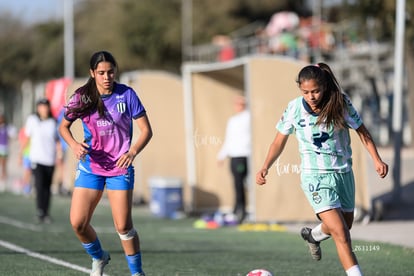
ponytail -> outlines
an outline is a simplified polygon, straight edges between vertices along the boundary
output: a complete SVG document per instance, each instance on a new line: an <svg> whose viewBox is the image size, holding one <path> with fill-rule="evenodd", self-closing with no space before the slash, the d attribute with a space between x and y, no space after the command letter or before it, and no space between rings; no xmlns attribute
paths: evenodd
<svg viewBox="0 0 414 276"><path fill-rule="evenodd" d="M332 126L336 129L346 128L348 127L344 117L346 109L346 104L342 90L330 67L324 63L316 63L318 64L306 66L300 71L296 82L300 85L304 80L314 80L317 84L323 93L323 97L318 107L319 107L321 111L318 116L317 123L319 125L324 123L328 126Z"/></svg>

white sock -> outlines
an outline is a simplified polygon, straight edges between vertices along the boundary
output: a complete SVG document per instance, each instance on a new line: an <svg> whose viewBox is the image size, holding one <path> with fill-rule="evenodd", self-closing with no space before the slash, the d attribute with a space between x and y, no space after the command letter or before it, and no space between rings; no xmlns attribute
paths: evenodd
<svg viewBox="0 0 414 276"><path fill-rule="evenodd" d="M346 274L349 276L361 276L363 275L360 269L359 265L355 265L351 267L347 270L346 269Z"/></svg>
<svg viewBox="0 0 414 276"><path fill-rule="evenodd" d="M327 234L325 234L322 230L322 223L316 226L316 227L312 229L311 234L315 241L319 242L327 239L331 236Z"/></svg>

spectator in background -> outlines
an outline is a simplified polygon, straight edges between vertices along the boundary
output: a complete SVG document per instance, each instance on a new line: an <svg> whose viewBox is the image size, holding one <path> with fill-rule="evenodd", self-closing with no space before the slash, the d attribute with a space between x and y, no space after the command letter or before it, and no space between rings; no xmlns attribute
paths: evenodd
<svg viewBox="0 0 414 276"><path fill-rule="evenodd" d="M292 31L289 31L285 29L284 28L279 36L279 44L280 48L279 50L281 54L295 58L299 57L298 56L298 47L297 38L296 34Z"/></svg>
<svg viewBox="0 0 414 276"><path fill-rule="evenodd" d="M51 194L51 188L56 161L57 151L60 154L61 149L57 129L57 123L51 112L50 102L46 99L41 99L37 101L36 108L36 114L29 115L26 121L25 128L25 132L27 139L22 144L22 150L26 147L30 140L30 160L32 168L32 174L34 178L34 186L36 190L36 198L37 216L39 223L51 223L51 218L49 213Z"/></svg>
<svg viewBox="0 0 414 276"><path fill-rule="evenodd" d="M7 164L9 153L9 138L14 137L15 135L15 131L13 127L11 125L7 124L4 114L0 114L0 189L3 190L6 188L6 183L8 175L7 174Z"/></svg>
<svg viewBox="0 0 414 276"><path fill-rule="evenodd" d="M234 59L236 54L231 40L228 36L222 35L218 35L213 38L213 44L217 46L219 49L217 60L221 62L228 61Z"/></svg>
<svg viewBox="0 0 414 276"><path fill-rule="evenodd" d="M24 127L22 127L19 132L18 137L19 142L20 146L20 160L23 170L23 174L21 179L19 185L23 191L24 194L30 194L32 190L31 177L32 171L31 173L30 151L30 139L26 136Z"/></svg>
<svg viewBox="0 0 414 276"><path fill-rule="evenodd" d="M235 202L233 211L237 218L239 223L243 222L246 216L246 204L245 181L248 174L248 161L251 151L251 138L250 117L250 113L246 106L245 97L239 96L234 99L234 107L236 114L229 119L227 123L225 138L221 149L219 152L217 158L220 165L226 157L230 157L230 167L234 182Z"/></svg>

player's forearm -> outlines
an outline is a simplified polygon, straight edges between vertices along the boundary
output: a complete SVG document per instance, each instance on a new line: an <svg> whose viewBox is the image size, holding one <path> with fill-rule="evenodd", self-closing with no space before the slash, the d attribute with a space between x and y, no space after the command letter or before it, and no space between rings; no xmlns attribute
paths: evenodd
<svg viewBox="0 0 414 276"><path fill-rule="evenodd" d="M72 150L78 143L74 138L69 128L70 126L69 127L61 125L60 125L59 129L59 133L63 139L68 145Z"/></svg>
<svg viewBox="0 0 414 276"><path fill-rule="evenodd" d="M149 142L151 139L153 135L152 131L149 127L148 129L141 131L141 132L137 140L131 147L129 151L134 154L134 156L138 155L145 147Z"/></svg>
<svg viewBox="0 0 414 276"><path fill-rule="evenodd" d="M374 141L370 133L363 124L357 131L359 135L361 141L367 150L373 160L377 162L378 161L382 161Z"/></svg>
<svg viewBox="0 0 414 276"><path fill-rule="evenodd" d="M279 157L283 150L288 139L288 136L280 133L278 133L269 148L267 156L263 165L262 168L268 170Z"/></svg>
<svg viewBox="0 0 414 276"><path fill-rule="evenodd" d="M264 169L268 170L273 164L280 155L282 151L282 148L278 145L274 143L272 143L270 147L266 158L262 167L262 169Z"/></svg>
<svg viewBox="0 0 414 276"><path fill-rule="evenodd" d="M366 148L372 159L376 162L382 162L382 160L379 154L376 146L373 141L366 143Z"/></svg>

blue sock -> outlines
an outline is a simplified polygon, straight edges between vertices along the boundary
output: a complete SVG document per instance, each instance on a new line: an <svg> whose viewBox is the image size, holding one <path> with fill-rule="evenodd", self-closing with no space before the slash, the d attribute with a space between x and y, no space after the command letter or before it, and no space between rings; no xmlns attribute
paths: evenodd
<svg viewBox="0 0 414 276"><path fill-rule="evenodd" d="M134 255L126 255L126 259L131 273L132 275L136 273L140 273L143 272L142 270L141 253L139 252Z"/></svg>
<svg viewBox="0 0 414 276"><path fill-rule="evenodd" d="M82 245L87 253L88 254L93 258L96 259L101 259L103 254L102 248L100 242L98 238L93 242L91 243L82 243Z"/></svg>

